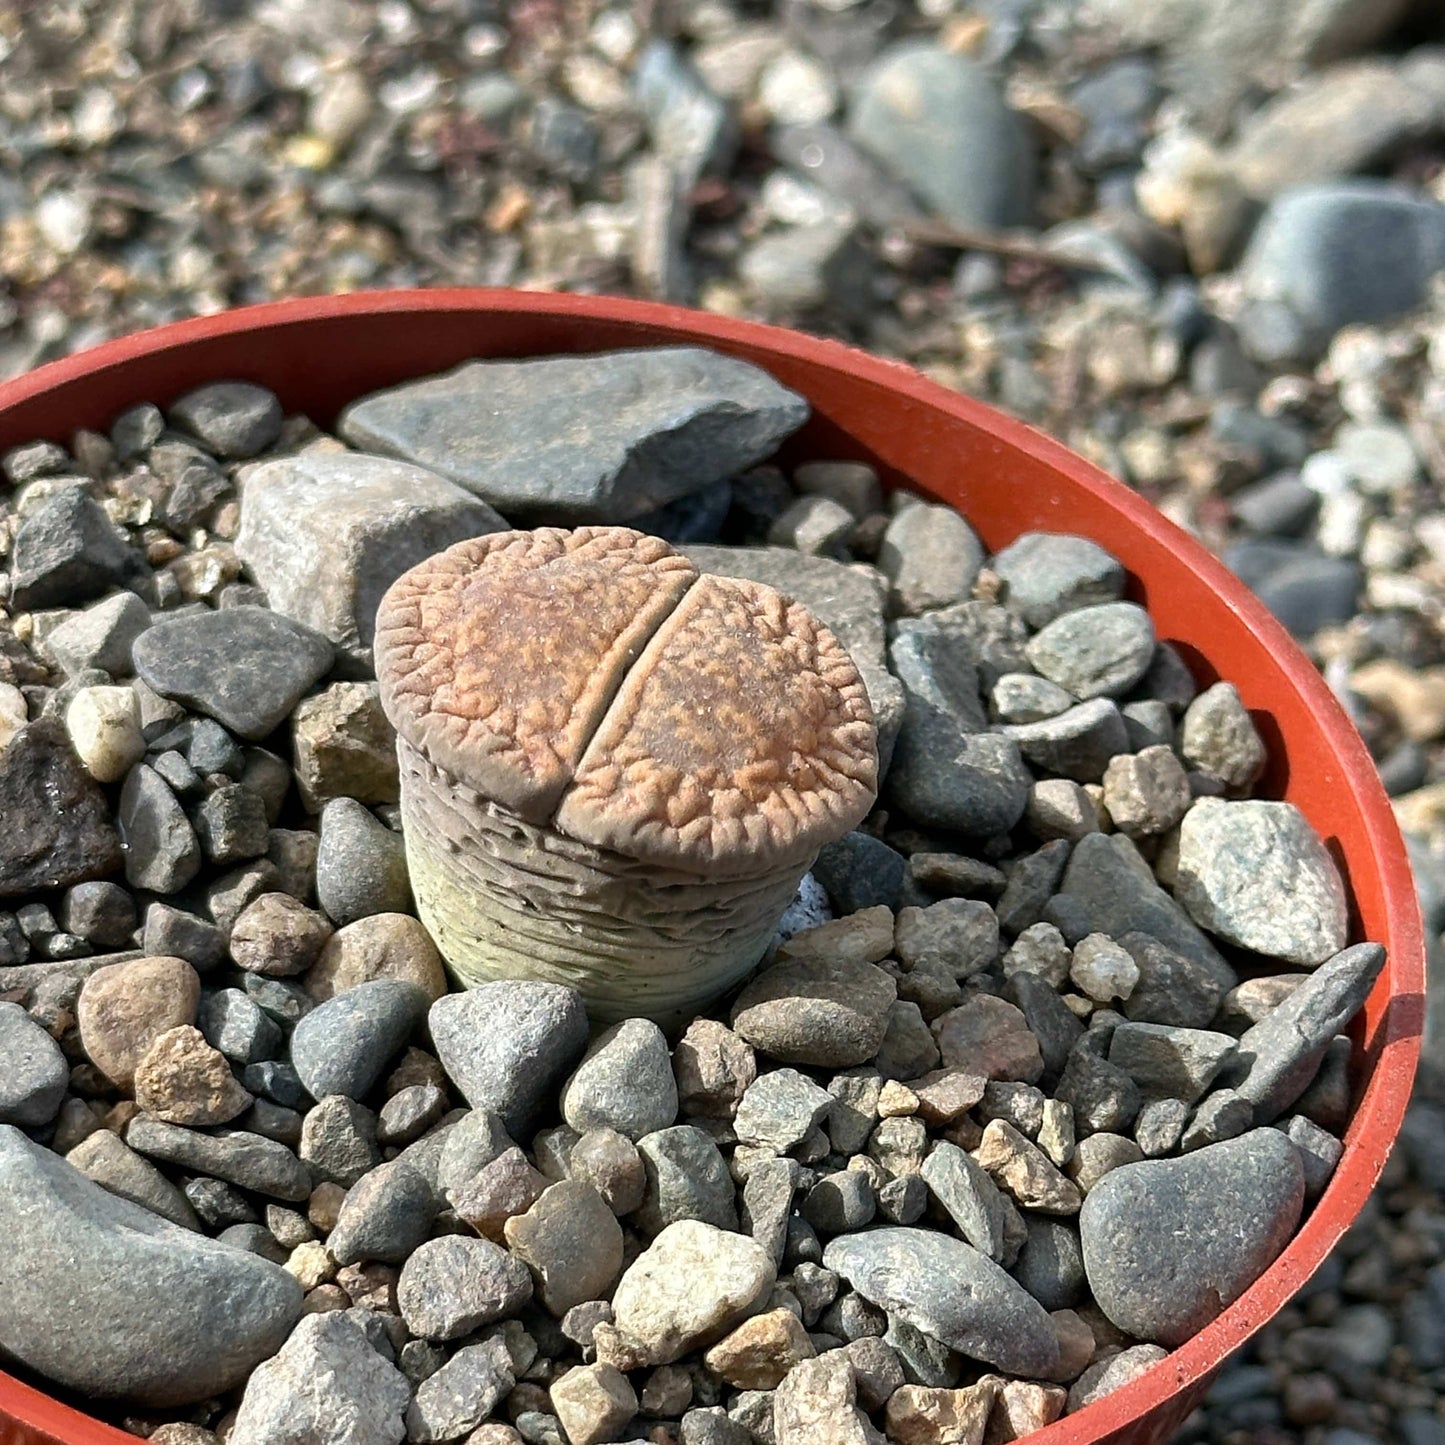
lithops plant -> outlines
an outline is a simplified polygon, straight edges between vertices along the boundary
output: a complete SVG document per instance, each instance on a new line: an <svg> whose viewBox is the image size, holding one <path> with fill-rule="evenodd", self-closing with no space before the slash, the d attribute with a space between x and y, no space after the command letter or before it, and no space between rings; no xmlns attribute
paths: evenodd
<svg viewBox="0 0 1445 1445"><path fill-rule="evenodd" d="M506 977L545 979L578 988L595 1020L641 1015L675 1023L727 990L759 962L800 879L823 845L853 828L873 804L877 783L876 733L864 685L845 650L807 609L762 584L701 574L663 541L623 527L501 532L461 542L405 573L386 594L377 615L375 653L383 705L397 733L406 849L418 911L457 979L468 986Z"/></svg>

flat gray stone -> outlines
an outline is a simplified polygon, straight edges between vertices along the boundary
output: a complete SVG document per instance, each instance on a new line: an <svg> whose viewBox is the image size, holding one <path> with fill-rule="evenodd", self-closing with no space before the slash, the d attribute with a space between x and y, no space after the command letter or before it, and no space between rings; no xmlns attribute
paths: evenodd
<svg viewBox="0 0 1445 1445"><path fill-rule="evenodd" d="M1269 1123L1299 1098L1314 1078L1334 1037L1342 1032L1368 996L1385 963L1385 950L1379 944L1365 943L1345 949L1322 965L1240 1038L1237 1062L1225 1076L1234 1089L1254 1105L1256 1122Z"/></svg>
<svg viewBox="0 0 1445 1445"><path fill-rule="evenodd" d="M1006 1231L1006 1201L989 1174L962 1149L948 1142L938 1142L933 1148L920 1171L924 1182L967 1242L995 1262L1001 1262L1007 1252Z"/></svg>
<svg viewBox="0 0 1445 1445"><path fill-rule="evenodd" d="M464 539L506 529L507 521L483 501L436 473L392 458L338 451L315 450L262 463L246 471L241 481L241 526L235 541L236 553L265 591L270 607L330 639L355 669L369 674L376 609L384 592L398 576L426 558Z"/></svg>
<svg viewBox="0 0 1445 1445"><path fill-rule="evenodd" d="M244 606L179 616L157 623L137 638L132 651L137 673L154 691L205 713L242 738L259 742L285 721L306 691L332 667L333 645L318 633L265 608Z"/></svg>
<svg viewBox="0 0 1445 1445"><path fill-rule="evenodd" d="M312 1314L303 1319L278 1355L260 1366L249 1380L227 1445L400 1445L407 1435L404 1420L412 1390L404 1375L372 1346L365 1332L349 1311Z"/></svg>
<svg viewBox="0 0 1445 1445"><path fill-rule="evenodd" d="M1226 993L1223 977L1216 970L1173 950L1147 933L1130 931L1116 940L1129 953L1139 972L1139 980L1120 1008L1130 1021L1175 1025L1190 1028L1205 1028L1213 1022Z"/></svg>
<svg viewBox="0 0 1445 1445"><path fill-rule="evenodd" d="M514 1365L504 1340L497 1335L480 1343L461 1347L437 1371L421 1382L405 1416L408 1440L424 1445L461 1439L490 1417L498 1403L515 1385Z"/></svg>
<svg viewBox="0 0 1445 1445"><path fill-rule="evenodd" d="M887 786L891 796L919 823L984 838L1010 831L1023 815L1032 778L1012 737L989 731L980 696L978 670L960 654L955 633L934 616L900 622L889 650L890 665L904 688L905 710Z"/></svg>
<svg viewBox="0 0 1445 1445"><path fill-rule="evenodd" d="M833 1240L824 1250L823 1265L844 1277L866 1299L935 1340L968 1356L1024 1376L1048 1375L1058 1366L1058 1344L1052 1323L1041 1306L993 1261L971 1246L946 1235L922 1229L887 1227Z"/></svg>
<svg viewBox="0 0 1445 1445"><path fill-rule="evenodd" d="M109 1129L101 1128L76 1144L66 1155L67 1162L110 1193L129 1201L184 1229L200 1231L200 1222L183 1192L152 1164L133 1150Z"/></svg>
<svg viewBox="0 0 1445 1445"><path fill-rule="evenodd" d="M1111 1034L1108 1061L1128 1074L1147 1096L1165 1096L1191 1104L1195 1103L1232 1060L1239 1046L1230 1035L1206 1030L1148 1023L1119 1023Z"/></svg>
<svg viewBox="0 0 1445 1445"><path fill-rule="evenodd" d="M573 524L622 522L710 485L761 460L807 419L808 403L754 366L698 348L675 347L516 361L474 361L437 376L366 396L343 411L337 430L352 445L426 466L492 504L507 518Z"/></svg>
<svg viewBox="0 0 1445 1445"><path fill-rule="evenodd" d="M1000 731L1015 743L1024 758L1042 770L1082 783L1100 782L1112 757L1128 750L1129 742L1125 720L1112 698L1096 698L1079 704L1053 716L1029 723L1006 725Z"/></svg>
<svg viewBox="0 0 1445 1445"><path fill-rule="evenodd" d="M133 553L100 504L79 485L65 485L27 510L19 524L9 554L10 587L9 602L16 612L75 605L90 600L144 570L138 556Z"/></svg>
<svg viewBox="0 0 1445 1445"><path fill-rule="evenodd" d="M306 1089L318 1100L329 1095L344 1095L357 1100L364 1098L425 1015L431 1000L417 985L394 979L380 978L356 985L316 1006L296 1024L290 1043L291 1062Z"/></svg>
<svg viewBox="0 0 1445 1445"><path fill-rule="evenodd" d="M514 1137L527 1138L534 1120L557 1083L571 1070L587 1046L589 1022L579 994L561 985L525 980L492 983L439 999L430 1007L429 1024L436 1053L455 1086L474 1108L493 1110Z"/></svg>
<svg viewBox="0 0 1445 1445"><path fill-rule="evenodd" d="M279 1348L301 1312L302 1292L294 1277L262 1259L179 1228L97 1186L70 1165L9 1126L0 1126L0 1231L7 1242L7 1266L0 1274L0 1349L46 1378L95 1398L122 1398L150 1406L185 1405L220 1394L243 1381L254 1366Z"/></svg>
<svg viewBox="0 0 1445 1445"><path fill-rule="evenodd" d="M278 398L268 388L244 381L220 381L205 384L184 394L169 406L169 418L173 424L196 438L219 458L244 458L254 456L276 441L281 431L283 412Z"/></svg>
<svg viewBox="0 0 1445 1445"><path fill-rule="evenodd" d="M1089 1191L1079 1217L1086 1276L1097 1303L1113 1324L1138 1338L1173 1348L1193 1336L1239 1297L1273 1261L1295 1232L1304 1202L1304 1175L1295 1146L1278 1130L1258 1129L1176 1159L1148 1160L1115 1168Z"/></svg>
<svg viewBox="0 0 1445 1445"><path fill-rule="evenodd" d="M1098 697L1120 697L1132 689L1146 674L1154 656L1155 633L1147 611L1132 602L1109 602L1068 612L1043 627L1027 646L1028 659L1040 674L1085 701Z"/></svg>
<svg viewBox="0 0 1445 1445"><path fill-rule="evenodd" d="M32 1128L48 1124L58 1113L69 1084L69 1066L59 1046L48 1032L15 1002L0 1003L0 1123Z"/></svg>
<svg viewBox="0 0 1445 1445"><path fill-rule="evenodd" d="M734 1129L740 1142L764 1146L780 1154L795 1147L821 1122L833 1104L833 1097L806 1076L791 1068L784 1068L761 1074L745 1091L734 1119Z"/></svg>
<svg viewBox="0 0 1445 1445"><path fill-rule="evenodd" d="M672 1124L677 1117L678 1094L665 1035L653 1021L636 1017L612 1026L600 1035L563 1088L561 1100L563 1118L581 1134L593 1128L611 1128L634 1142Z"/></svg>
<svg viewBox="0 0 1445 1445"><path fill-rule="evenodd" d="M1075 843L1059 891L1076 897L1087 912L1091 929L1118 938L1133 931L1147 934L1208 970L1226 991L1238 982L1237 976L1182 907L1159 886L1151 869L1131 842L1117 835L1089 834Z"/></svg>
<svg viewBox="0 0 1445 1445"><path fill-rule="evenodd" d="M291 1202L303 1200L311 1194L312 1182L308 1170L292 1151L280 1143L243 1130L219 1129L206 1134L142 1115L133 1120L126 1132L126 1142L135 1150L150 1157L260 1193Z"/></svg>
<svg viewBox="0 0 1445 1445"><path fill-rule="evenodd" d="M988 567L1004 581L1003 605L1020 616L1031 628L1040 629L1067 612L1115 601L1122 596L1125 580L1124 568L1114 556L1088 539L1070 534L1033 532L1024 534L992 557Z"/></svg>
<svg viewBox="0 0 1445 1445"><path fill-rule="evenodd" d="M1229 942L1267 956L1307 967L1315 966L1343 949L1347 940L1347 899L1338 870L1317 833L1294 805L1282 802L1201 798L1189 811L1181 824L1175 894L1197 923Z"/></svg>
<svg viewBox="0 0 1445 1445"><path fill-rule="evenodd" d="M44 648L72 677L92 667L102 670L117 678L128 677L133 671L131 651L135 639L152 624L150 611L138 596L128 591L121 591L68 616L45 637Z"/></svg>

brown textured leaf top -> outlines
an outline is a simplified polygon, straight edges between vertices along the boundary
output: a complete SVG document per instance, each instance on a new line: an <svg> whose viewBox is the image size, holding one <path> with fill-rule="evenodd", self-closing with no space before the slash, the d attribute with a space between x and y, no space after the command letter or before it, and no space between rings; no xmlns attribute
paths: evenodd
<svg viewBox="0 0 1445 1445"><path fill-rule="evenodd" d="M698 574L663 542L621 527L502 533L459 544L404 575L389 592L378 615L376 656L385 707L399 733L457 779L513 810L586 843L668 866L741 874L802 861L860 820L876 797L876 734L864 686L845 650L808 610L765 585Z"/></svg>

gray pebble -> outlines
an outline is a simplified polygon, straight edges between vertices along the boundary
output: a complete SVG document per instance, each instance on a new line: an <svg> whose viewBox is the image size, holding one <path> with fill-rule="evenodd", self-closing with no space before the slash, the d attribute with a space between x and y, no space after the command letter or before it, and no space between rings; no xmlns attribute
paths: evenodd
<svg viewBox="0 0 1445 1445"><path fill-rule="evenodd" d="M888 1011L896 996L896 986L886 972L870 963L846 959L800 958L778 963L756 975L744 988L732 1006L730 1021L738 1036L764 1054L779 1061L821 1067L850 1067L861 1063L877 1054L887 1027Z"/></svg>
<svg viewBox="0 0 1445 1445"><path fill-rule="evenodd" d="M1266 760L1265 747L1234 685L1220 681L1200 694L1185 711L1180 730L1180 753L1187 764L1220 780L1231 788L1245 788L1258 776Z"/></svg>
<svg viewBox="0 0 1445 1445"><path fill-rule="evenodd" d="M1293 804L1252 800L1230 801L1202 798L1190 809L1181 826L1175 894L1197 923L1230 942L1273 958L1313 968L1344 948L1347 935L1347 898L1339 872L1315 830Z"/></svg>
<svg viewBox="0 0 1445 1445"><path fill-rule="evenodd" d="M1044 678L1031 673L1007 673L1000 677L994 685L990 695L991 712L999 722L1007 724L1024 724L1042 721L1062 714L1075 705L1076 700L1067 690Z"/></svg>
<svg viewBox="0 0 1445 1445"><path fill-rule="evenodd" d="M1295 1115L1288 1120L1283 1131L1297 1148L1304 1173L1306 1200L1313 1200L1321 1194L1327 1185L1343 1153L1343 1145L1340 1140L1302 1115Z"/></svg>
<svg viewBox="0 0 1445 1445"><path fill-rule="evenodd" d="M1127 730L1117 704L1111 698L1095 698L1041 721L1003 727L1003 734L1014 741L1024 758L1043 770L1083 783L1100 781L1111 758L1128 748Z"/></svg>
<svg viewBox="0 0 1445 1445"><path fill-rule="evenodd" d="M1123 1013L1131 1021L1204 1029L1214 1020L1224 996L1224 980L1218 971L1174 951L1147 933L1135 931L1123 934L1117 941L1129 954L1139 971L1139 980L1121 1006Z"/></svg>
<svg viewBox="0 0 1445 1445"><path fill-rule="evenodd" d="M908 867L908 860L881 840L856 830L823 848L811 871L841 916L879 905L896 908Z"/></svg>
<svg viewBox="0 0 1445 1445"><path fill-rule="evenodd" d="M1139 1110L1134 1127L1134 1137L1145 1157L1156 1158L1171 1154L1178 1148L1191 1113L1189 1105L1177 1098L1147 1099Z"/></svg>
<svg viewBox="0 0 1445 1445"><path fill-rule="evenodd" d="M827 1114L833 1102L832 1096L796 1070L784 1068L760 1075L745 1091L734 1121L737 1138L744 1143L760 1145L783 1154L799 1145Z"/></svg>
<svg viewBox="0 0 1445 1445"><path fill-rule="evenodd" d="M0 1288L0 1340L7 1354L48 1379L95 1398L124 1398L152 1406L182 1405L212 1397L242 1382L254 1365L279 1349L300 1313L303 1295L296 1281L270 1262L179 1228L97 1186L65 1162L8 1126L0 1126L0 1225L13 1257ZM206 1320L206 1329L197 1332L194 1321Z"/></svg>
<svg viewBox="0 0 1445 1445"><path fill-rule="evenodd" d="M248 789L236 784L224 783L207 794L192 815L194 828L206 858L217 864L236 863L265 854L269 838L269 828L263 801Z"/></svg>
<svg viewBox="0 0 1445 1445"><path fill-rule="evenodd" d="M96 881L76 884L67 891L61 903L60 920L65 931L103 949L122 949L131 946L138 921L134 898L124 889L114 882Z"/></svg>
<svg viewBox="0 0 1445 1445"><path fill-rule="evenodd" d="M698 1128L682 1125L649 1134L636 1142L647 1175L642 1206L636 1211L636 1222L650 1237L659 1233L668 1225L682 1219L700 1220L722 1229L738 1230L733 1184L727 1165L713 1140Z"/></svg>
<svg viewBox="0 0 1445 1445"><path fill-rule="evenodd" d="M876 1212L877 1202L871 1182L861 1170L842 1170L826 1175L817 1181L804 1197L800 1212L822 1238L862 1229L871 1222Z"/></svg>
<svg viewBox="0 0 1445 1445"><path fill-rule="evenodd" d="M120 591L88 607L71 613L46 636L45 646L70 677L92 668L100 669L115 678L129 677L133 670L131 652L134 641L151 623L150 611L140 597L129 591Z"/></svg>
<svg viewBox="0 0 1445 1445"><path fill-rule="evenodd" d="M399 1159L375 1167L348 1190L335 1224L326 1241L328 1250L341 1266L369 1260L401 1264L428 1235L435 1215L435 1198L429 1182Z"/></svg>
<svg viewBox="0 0 1445 1445"><path fill-rule="evenodd" d="M461 1338L486 1324L515 1314L532 1298L532 1279L525 1265L489 1240L452 1235L427 1241L415 1250L404 1265L397 1285L397 1305L412 1333L429 1341Z"/></svg>
<svg viewBox="0 0 1445 1445"><path fill-rule="evenodd" d="M1232 1060L1239 1046L1228 1034L1166 1025L1130 1022L1119 1024L1111 1034L1108 1061L1128 1074L1145 1094L1173 1098L1194 1104Z"/></svg>
<svg viewBox="0 0 1445 1445"><path fill-rule="evenodd" d="M243 1066L275 1058L282 1050L284 1039L280 1026L248 995L236 988L203 993L198 1010L197 1024L208 1043L229 1059Z"/></svg>
<svg viewBox="0 0 1445 1445"><path fill-rule="evenodd" d="M131 769L121 790L118 819L125 850L125 874L127 883L134 888L165 894L176 893L194 879L200 868L202 859L200 846L193 826L170 788L153 769L141 763Z"/></svg>
<svg viewBox="0 0 1445 1445"><path fill-rule="evenodd" d="M297 1155L317 1182L334 1182L348 1189L382 1161L375 1136L375 1115L350 1098L340 1095L330 1095L321 1099L303 1118L302 1135Z"/></svg>
<svg viewBox="0 0 1445 1445"><path fill-rule="evenodd" d="M940 1141L934 1145L920 1172L920 1177L967 1242L995 1262L1001 1261L1006 1253L1005 1200L994 1181L970 1155L954 1144Z"/></svg>
<svg viewBox="0 0 1445 1445"><path fill-rule="evenodd" d="M821 1249L810 1225L791 1213L793 1199L801 1181L801 1165L792 1158L765 1158L754 1163L741 1191L740 1228L757 1242L778 1265L782 1262L791 1224L796 1223L811 1235L813 1260L821 1258Z"/></svg>
<svg viewBox="0 0 1445 1445"><path fill-rule="evenodd" d="M303 1084L314 1097L342 1094L358 1100L367 1096L392 1059L425 1016L430 1001L422 989L402 981L384 978L362 983L316 1006L295 1026L290 1043L291 1062Z"/></svg>
<svg viewBox="0 0 1445 1445"><path fill-rule="evenodd" d="M213 1232L218 1232L235 1224L256 1222L258 1217L256 1211L245 1194L235 1186L219 1179L199 1176L187 1180L183 1187L184 1197L205 1228Z"/></svg>
<svg viewBox="0 0 1445 1445"><path fill-rule="evenodd" d="M78 604L106 592L139 571L138 560L98 502L78 485L64 485L24 512L10 548L10 604L17 612Z"/></svg>
<svg viewBox="0 0 1445 1445"><path fill-rule="evenodd" d="M1315 971L1274 1009L1241 1036L1237 1064L1226 1077L1235 1089L1254 1105L1256 1120L1266 1124L1297 1100L1313 1078L1332 1040L1343 1030L1368 995L1385 962L1385 951L1381 945L1366 943L1343 950Z"/></svg>
<svg viewBox="0 0 1445 1445"><path fill-rule="evenodd" d="M944 505L919 504L906 507L889 521L879 552L877 565L890 582L890 600L896 614L912 615L968 600L983 561L983 548L976 534L956 509Z"/></svg>
<svg viewBox="0 0 1445 1445"><path fill-rule="evenodd" d="M847 1279L860 1294L907 1324L955 1350L1008 1371L1026 1375L1048 1374L1058 1362L1058 1347L1053 1327L1042 1307L992 1261L964 1242L924 1230L887 1227L858 1235L838 1237L825 1248L824 1265Z"/></svg>
<svg viewBox="0 0 1445 1445"><path fill-rule="evenodd" d="M588 1024L584 1006L576 992L559 985L526 981L505 981L446 996L430 1006L429 1025L436 1052L453 1083L472 1106L497 1111L510 1133L524 1138L554 1086L571 1070L588 1043Z"/></svg>
<svg viewBox="0 0 1445 1445"><path fill-rule="evenodd" d="M503 1339L494 1337L480 1343L464 1346L437 1368L426 1373L406 1414L407 1439L422 1445L459 1439L491 1416L499 1402L515 1385L513 1362Z"/></svg>
<svg viewBox="0 0 1445 1445"><path fill-rule="evenodd" d="M129 1147L112 1131L102 1128L85 1137L66 1154L67 1162L110 1193L127 1200L186 1230L199 1231L200 1223L185 1195L152 1164Z"/></svg>
<svg viewBox="0 0 1445 1445"><path fill-rule="evenodd" d="M1152 622L1145 610L1133 603L1112 602L1068 612L1045 626L1026 647L1027 655L1035 670L1082 700L1123 696L1143 678L1154 656L1155 638Z"/></svg>
<svg viewBox="0 0 1445 1445"><path fill-rule="evenodd" d="M1012 1271L1014 1277L1048 1312L1072 1308L1081 1298L1086 1286L1082 1251L1078 1230L1074 1224L1030 1213L1025 1216L1027 1235Z"/></svg>
<svg viewBox="0 0 1445 1445"><path fill-rule="evenodd" d="M1210 1145L1236 1138L1248 1131L1255 1120L1256 1111L1251 1101L1233 1089L1224 1088L1216 1090L1199 1103L1182 1136L1180 1147L1185 1154Z"/></svg>
<svg viewBox="0 0 1445 1445"><path fill-rule="evenodd" d="M222 381L207 384L186 393L171 404L169 414L172 423L194 436L218 456L228 458L249 458L271 445L279 436L283 419L282 409L275 395L266 388L248 382Z"/></svg>
<svg viewBox="0 0 1445 1445"><path fill-rule="evenodd" d="M176 1126L142 1115L133 1120L126 1133L126 1142L138 1152L185 1169L194 1170L271 1197L291 1201L307 1199L312 1187L310 1174L303 1163L287 1147L244 1131L224 1128L207 1133Z"/></svg>
<svg viewBox="0 0 1445 1445"><path fill-rule="evenodd" d="M405 913L411 911L411 891L402 835L385 826L372 812L352 797L338 797L326 803L322 810L315 866L315 885L319 905L338 927L378 913Z"/></svg>
<svg viewBox="0 0 1445 1445"><path fill-rule="evenodd" d="M1034 532L1024 534L993 557L988 565L1005 582L1004 605L1021 616L1031 628L1039 629L1068 612L1115 601L1122 596L1126 574L1117 559L1089 539L1067 534Z"/></svg>
<svg viewBox="0 0 1445 1445"><path fill-rule="evenodd" d="M665 1036L655 1022L637 1017L612 1026L599 1036L561 1091L561 1109L565 1121L580 1133L599 1127L611 1128L633 1141L671 1126L677 1115L678 1095Z"/></svg>
<svg viewBox="0 0 1445 1445"><path fill-rule="evenodd" d="M1079 1218L1086 1274L1095 1299L1112 1323L1141 1339L1173 1347L1183 1343L1221 1313L1265 1270L1292 1236L1304 1203L1304 1177L1296 1148L1276 1130L1260 1129L1178 1159L1146 1161L1112 1171L1089 1192Z"/></svg>
<svg viewBox="0 0 1445 1445"><path fill-rule="evenodd" d="M0 1003L0 1124L36 1127L50 1123L59 1110L69 1084L69 1067L59 1045L23 1008L12 1002Z"/></svg>

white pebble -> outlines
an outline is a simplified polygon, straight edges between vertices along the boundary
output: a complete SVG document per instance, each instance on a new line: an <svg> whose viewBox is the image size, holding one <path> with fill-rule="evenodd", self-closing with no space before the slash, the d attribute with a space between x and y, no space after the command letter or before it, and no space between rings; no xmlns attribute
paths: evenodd
<svg viewBox="0 0 1445 1445"><path fill-rule="evenodd" d="M1114 998L1127 999L1139 981L1139 969L1128 952L1104 934L1096 933L1087 936L1075 947L1069 975L1072 980L1088 997L1102 1004Z"/></svg>
<svg viewBox="0 0 1445 1445"><path fill-rule="evenodd" d="M78 756L92 776L102 783L118 782L144 757L145 748L138 700L132 688L120 686L95 686L79 689L68 707L65 720L67 731Z"/></svg>
<svg viewBox="0 0 1445 1445"><path fill-rule="evenodd" d="M0 683L0 752L4 749L15 734L26 725L28 718L26 701L20 689L12 684Z"/></svg>

